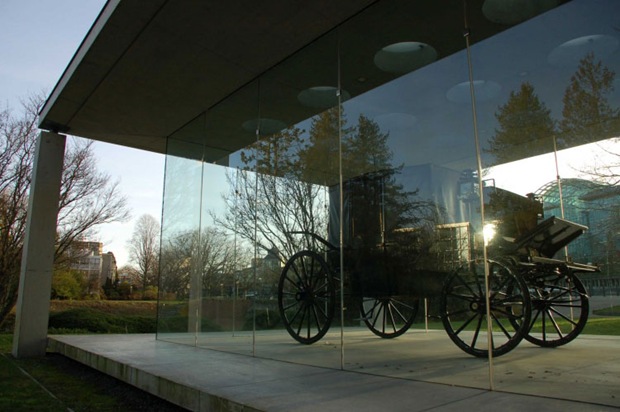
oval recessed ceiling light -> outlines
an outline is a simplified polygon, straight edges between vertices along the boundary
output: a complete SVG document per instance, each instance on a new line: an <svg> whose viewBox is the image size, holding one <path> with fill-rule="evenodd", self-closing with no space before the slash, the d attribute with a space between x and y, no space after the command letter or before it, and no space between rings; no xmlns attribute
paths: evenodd
<svg viewBox="0 0 620 412"><path fill-rule="evenodd" d="M476 100L478 102L483 102L491 100L498 94L502 87L497 83L493 81L481 80L474 80L473 82ZM467 81L458 84L449 89L446 96L449 101L457 103L471 103L470 83Z"/></svg>
<svg viewBox="0 0 620 412"><path fill-rule="evenodd" d="M326 109L339 105L339 101L337 93L338 89L336 87L328 86L315 86L301 91L298 95L298 100L306 107ZM344 90L342 90L340 103L350 99L350 94Z"/></svg>
<svg viewBox="0 0 620 412"><path fill-rule="evenodd" d="M559 0L486 0L482 7L482 12L487 19L493 22L508 25L513 25L522 22L551 9L559 5Z"/></svg>
<svg viewBox="0 0 620 412"><path fill-rule="evenodd" d="M258 119L253 119L243 122L242 127L244 130L253 133L255 133L258 127L259 129L259 136L265 136L272 135L279 132L287 127L285 123L281 121L276 119L264 118Z"/></svg>
<svg viewBox="0 0 620 412"><path fill-rule="evenodd" d="M606 35L596 34L576 38L566 42L558 46L551 51L548 57L548 62L557 67L561 67L575 65L589 53L593 53L595 59L603 58L609 55L618 49L619 43L618 39L612 36Z"/></svg>
<svg viewBox="0 0 620 412"><path fill-rule="evenodd" d="M394 73L406 73L417 69L433 62L437 59L438 55L436 50L430 45L424 43L409 41L411 42L400 42L389 45L383 48L374 55L374 62L377 67L385 72Z"/></svg>

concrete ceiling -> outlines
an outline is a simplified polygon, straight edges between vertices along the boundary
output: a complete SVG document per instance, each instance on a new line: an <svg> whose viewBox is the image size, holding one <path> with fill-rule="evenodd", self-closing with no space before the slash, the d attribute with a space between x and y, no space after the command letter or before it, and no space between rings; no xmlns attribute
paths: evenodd
<svg viewBox="0 0 620 412"><path fill-rule="evenodd" d="M40 128L162 153L165 153L165 138L191 120L267 70L373 2L369 0L305 0L271 1L238 0L229 2L196 0L114 0L107 3L57 85L41 112Z"/></svg>
<svg viewBox="0 0 620 412"><path fill-rule="evenodd" d="M41 111L40 128L165 154L167 137L210 136L205 146L213 148L212 161L239 149L252 140L229 131L239 129L243 122L256 117L256 99L253 94L258 78L263 82L261 116L266 117L272 112L289 125L307 118L318 112L301 107L294 99L306 87L337 83L336 61L339 52L343 87L353 97L400 76L379 70L373 63L372 56L385 45L405 40L427 42L438 50L441 58L463 49L463 0L445 0L433 2L358 0L304 0L270 1L240 0L229 2L210 0L110 0L104 8ZM481 40L507 28L485 18L481 12L483 1L470 1L470 22L476 29L476 39ZM211 113L219 113L218 121L210 123L212 130L204 128L205 119ZM338 45L338 53L323 44ZM338 36L333 35L338 26Z"/></svg>

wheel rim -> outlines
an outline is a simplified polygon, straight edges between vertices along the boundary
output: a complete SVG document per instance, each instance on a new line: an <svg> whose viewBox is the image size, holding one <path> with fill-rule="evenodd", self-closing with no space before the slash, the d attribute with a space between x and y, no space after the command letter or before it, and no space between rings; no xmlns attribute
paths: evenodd
<svg viewBox="0 0 620 412"><path fill-rule="evenodd" d="M291 257L284 267L280 278L278 292L278 303L281 317L286 328L290 335L300 343L311 344L321 339L329 329L334 315L335 299L335 289L332 276L324 260L317 253L310 251L302 251Z"/></svg>
<svg viewBox="0 0 620 412"><path fill-rule="evenodd" d="M525 325L529 325L530 313L529 295L523 281L504 264L494 261L489 261L489 294L492 334L488 337L486 298L483 262L473 262L461 268L451 275L444 286L441 303L444 328L453 342L464 351L477 357L488 357L489 337L494 356L500 356L515 348L525 335Z"/></svg>
<svg viewBox="0 0 620 412"><path fill-rule="evenodd" d="M418 311L419 301L411 297L405 296L391 296L387 297L366 297L362 298L360 310L362 318L369 329L375 334L383 338L394 338L401 335L407 331L413 322Z"/></svg>
<svg viewBox="0 0 620 412"><path fill-rule="evenodd" d="M537 272L532 276L526 277L531 296L532 306L532 313L530 325L525 339L534 344L545 347L554 347L563 345L575 339L581 332L587 322L589 311L589 301L585 287L581 281L572 273L562 275L555 269L542 274Z"/></svg>

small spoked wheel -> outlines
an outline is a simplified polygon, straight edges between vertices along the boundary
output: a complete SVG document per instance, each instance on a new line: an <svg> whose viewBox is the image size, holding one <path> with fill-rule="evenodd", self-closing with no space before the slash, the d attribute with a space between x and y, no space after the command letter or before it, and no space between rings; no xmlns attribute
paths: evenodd
<svg viewBox="0 0 620 412"><path fill-rule="evenodd" d="M362 318L367 327L377 336L388 339L398 337L407 331L412 324L418 311L419 303L419 299L407 296L387 296L385 297L364 297L361 302L360 309Z"/></svg>
<svg viewBox="0 0 620 412"><path fill-rule="evenodd" d="M494 357L501 356L516 347L523 338L530 321L530 305L529 294L524 281L505 264L497 261L489 260L489 300L492 334L488 337L487 314L484 261L476 260L462 267L449 276L444 285L441 297L442 322L446 331L453 342L464 351L477 357L488 357L490 346Z"/></svg>
<svg viewBox="0 0 620 412"><path fill-rule="evenodd" d="M312 251L306 250L293 255L284 266L279 282L278 293L278 304L281 318L289 334L297 341L304 344L312 344L321 339L327 332L333 319L335 307L335 287L333 277L324 259L318 254Z"/></svg>
<svg viewBox="0 0 620 412"><path fill-rule="evenodd" d="M542 347L556 347L568 343L577 337L582 331L587 322L589 311L589 299L584 285L571 271L561 272L558 268L543 271L537 271L532 275L526 276L526 282L529 288L532 307L532 312L530 326L525 336L526 340Z"/></svg>

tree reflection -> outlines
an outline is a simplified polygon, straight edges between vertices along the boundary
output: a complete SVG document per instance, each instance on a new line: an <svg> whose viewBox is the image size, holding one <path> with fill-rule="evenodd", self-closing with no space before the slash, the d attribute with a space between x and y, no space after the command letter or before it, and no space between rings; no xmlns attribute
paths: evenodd
<svg viewBox="0 0 620 412"><path fill-rule="evenodd" d="M213 227L208 227L200 231L196 230L183 232L169 239L162 245L160 262L161 268L160 284L162 289L169 293L175 294L178 299L186 298L189 289L192 273L198 273L203 296L220 296L224 294L230 294L232 289L238 286L247 289L251 283L251 279L238 278L237 273L241 273L238 269L242 266L242 262L248 260L246 252L236 245L231 235Z"/></svg>
<svg viewBox="0 0 620 412"><path fill-rule="evenodd" d="M256 244L258 248L271 253L275 250L283 262L300 249L317 249L316 239L299 236L299 232L316 234L338 245L337 232L340 218L338 208L338 189L340 177L339 153L342 153L342 171L345 182L346 212L344 224L347 228L347 242L361 239L369 245L376 245L385 240L385 234L397 228L411 227L426 219L434 219L435 209L416 197L417 192L407 192L398 180L401 167L392 165L393 155L388 145L389 133L382 132L376 123L363 115L359 116L355 125L347 128L346 116L335 106L312 119L308 133L294 126L274 135L264 137L251 147L241 153L242 169L231 171L228 176L230 191L224 198L228 210L223 218L214 217L219 225Z"/></svg>
<svg viewBox="0 0 620 412"><path fill-rule="evenodd" d="M539 99L530 83L526 82L521 85L519 92L511 92L507 103L499 108L495 115L499 124L494 137L488 141L490 145L486 152L492 154L495 160L494 164L500 164L552 151L553 147L552 137L555 133L555 125L550 115L550 111Z"/></svg>
<svg viewBox="0 0 620 412"><path fill-rule="evenodd" d="M560 134L563 146L569 147L617 136L620 132L620 110L612 108L607 98L614 88L615 72L602 65L601 61L595 61L594 54L590 53L580 61L578 69L572 77L563 97L563 118L560 123Z"/></svg>
<svg viewBox="0 0 620 412"><path fill-rule="evenodd" d="M527 82L522 83L518 91L511 91L507 103L499 106L495 116L498 122L495 134L489 141L489 146L484 151L494 156L493 165L500 164L554 151L553 139L556 139L558 149L570 147L618 136L620 132L620 109L611 107L608 98L614 88L615 72L604 66L600 60L596 60L593 54L589 53L581 60L564 93L563 102L562 119L557 123L551 116L551 112L539 98L531 84Z"/></svg>

